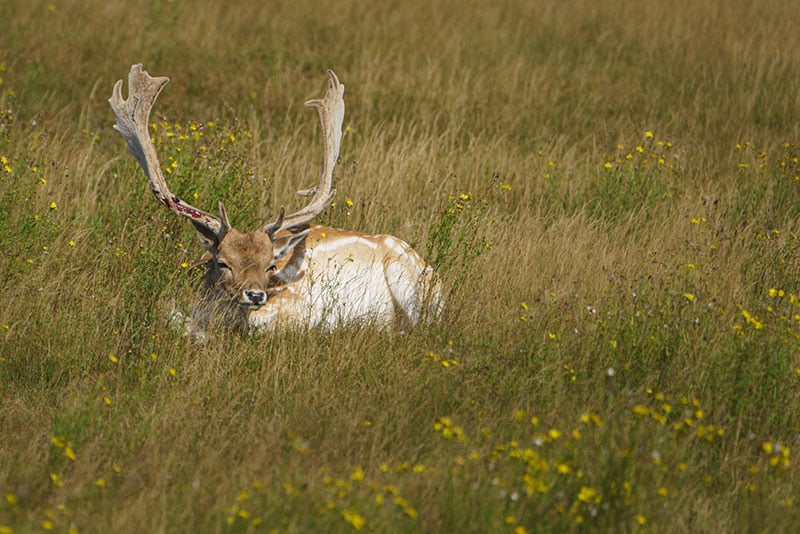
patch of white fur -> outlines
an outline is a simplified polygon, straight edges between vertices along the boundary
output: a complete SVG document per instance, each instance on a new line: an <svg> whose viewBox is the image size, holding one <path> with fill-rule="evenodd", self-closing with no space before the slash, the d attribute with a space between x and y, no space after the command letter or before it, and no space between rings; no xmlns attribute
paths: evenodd
<svg viewBox="0 0 800 534"><path fill-rule="evenodd" d="M395 254L398 256L402 256L406 254L411 248L408 244L403 241L392 236L387 236L384 240L384 244Z"/></svg>
<svg viewBox="0 0 800 534"><path fill-rule="evenodd" d="M251 327L269 329L277 327L321 328L332 329L345 324L366 323L382 327L392 326L399 308L413 325L418 322L430 288L433 272L413 249L402 240L389 236L377 243L359 236L349 236L322 242L306 250L303 262L299 267L288 265L279 275L287 284L288 291L276 292L269 297L265 305L249 314L248 320Z"/></svg>
<svg viewBox="0 0 800 534"><path fill-rule="evenodd" d="M377 245L371 241L358 236L350 236L334 239L329 239L317 244L312 248L307 249L307 256L311 258L313 254L322 254L340 249L345 249L348 247L355 245L363 245L368 247L373 250L377 248Z"/></svg>
<svg viewBox="0 0 800 534"><path fill-rule="evenodd" d="M362 322L388 326L394 319L394 301L383 272L382 255L376 244L360 237L354 236L323 242L305 251L305 269L300 268L300 273L285 267L281 279L295 282L290 286L294 292L273 295L263 307L250 313L249 322L254 327L269 327L286 324L313 328L319 326L328 329L344 324Z"/></svg>

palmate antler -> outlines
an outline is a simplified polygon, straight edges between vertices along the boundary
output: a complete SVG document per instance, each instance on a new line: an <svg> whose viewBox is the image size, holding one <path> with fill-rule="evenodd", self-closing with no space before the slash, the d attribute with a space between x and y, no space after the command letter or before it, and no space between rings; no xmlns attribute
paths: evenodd
<svg viewBox="0 0 800 534"><path fill-rule="evenodd" d="M114 127L126 141L130 151L145 172L149 179L151 189L160 202L179 215L189 218L199 232L208 238L219 243L230 228L223 204L219 204L220 218L198 209L183 201L171 192L162 173L156 152L148 132L149 114L160 92L170 79L166 77L152 77L138 64L132 66L128 78L129 92L127 101L122 98L122 79L116 82L109 102L115 114L117 121Z"/></svg>
<svg viewBox="0 0 800 534"><path fill-rule="evenodd" d="M160 92L170 79L166 77L152 77L138 64L132 66L128 78L129 92L127 100L122 98L122 79L116 82L109 102L118 120L114 127L126 141L130 151L149 178L151 189L160 202L179 215L189 218L197 230L213 243L219 244L231 227L222 202L219 203L219 217L194 207L182 200L170 191L160 167L155 148L149 136L148 127L150 112ZM344 114L343 87L334 72L328 70L329 84L327 93L323 99L307 101L304 105L318 109L323 136L323 169L319 183L316 188L298 193L313 197L307 206L285 217L283 207L275 222L264 226L262 230L272 238L276 232L308 224L326 208L335 193L332 189L333 170L337 162L342 134L341 130Z"/></svg>
<svg viewBox="0 0 800 534"><path fill-rule="evenodd" d="M310 203L299 211L284 217L283 207L276 221L261 229L271 235L280 230L301 226L310 222L322 212L330 203L336 192L332 187L333 179L333 171L338 159L342 134L342 127L345 110L343 95L345 88L339 81L336 75L331 69L327 71L329 82L325 98L306 101L304 106L317 108L319 116L323 139L323 168L319 183L314 189L297 191L302 196L312 196Z"/></svg>

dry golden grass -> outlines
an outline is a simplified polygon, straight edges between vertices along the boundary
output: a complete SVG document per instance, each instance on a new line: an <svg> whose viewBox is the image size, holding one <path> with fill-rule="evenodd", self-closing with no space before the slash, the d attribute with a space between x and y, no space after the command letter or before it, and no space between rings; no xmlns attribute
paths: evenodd
<svg viewBox="0 0 800 534"><path fill-rule="evenodd" d="M773 0L659 4L616 2L344 2L321 9L313 2L227 3L170 1L29 3L14 0L0 4L0 275L0 534L42 530L96 532L508 531L571 530L790 531L799 523L795 453L800 427L800 255L800 158L796 73L800 71L800 8ZM156 106L154 137L162 161L178 164L169 178L174 190L207 210L223 199L235 226L247 231L296 201L294 191L315 182L321 157L315 116L300 104L323 90L325 68L333 68L347 86L346 132L336 176L337 202L322 218L327 223L368 232L388 232L408 240L440 270L450 297L443 322L401 334L361 329L248 336L218 330L207 345L196 345L165 325L166 302L189 305L194 287L184 268L201 254L190 227L157 205L118 135L107 102L113 83L140 61L151 74L172 77Z"/></svg>

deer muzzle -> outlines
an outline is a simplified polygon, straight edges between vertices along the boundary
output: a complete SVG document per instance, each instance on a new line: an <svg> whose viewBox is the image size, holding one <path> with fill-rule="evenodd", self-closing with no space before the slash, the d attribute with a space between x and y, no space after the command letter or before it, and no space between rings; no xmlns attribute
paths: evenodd
<svg viewBox="0 0 800 534"><path fill-rule="evenodd" d="M240 305L244 308L258 308L265 304L267 299L267 295L265 291L261 290L243 290L241 296Z"/></svg>

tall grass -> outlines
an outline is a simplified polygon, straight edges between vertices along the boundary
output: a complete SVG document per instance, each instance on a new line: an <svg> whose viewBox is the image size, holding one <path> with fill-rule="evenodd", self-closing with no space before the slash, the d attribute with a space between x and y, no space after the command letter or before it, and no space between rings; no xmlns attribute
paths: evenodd
<svg viewBox="0 0 800 534"><path fill-rule="evenodd" d="M0 2L0 278L0 532L57 531L509 531L571 530L790 531L800 522L796 453L800 424L799 141L796 73L800 71L800 8L784 2L711 1L665 4L614 2L342 2L320 8L315 2L227 3L170 1L29 3ZM158 206L116 132L107 102L113 83L140 61L151 74L172 77L155 107L152 134L173 190L207 210L223 199L235 226L247 231L302 202L293 193L315 182L322 155L316 117L300 103L323 93L325 68L334 68L347 88L346 130L336 177L338 196L321 221L354 230L392 233L412 243L441 272L449 302L442 322L400 334L363 328L254 335L215 331L207 344L196 345L166 325L165 309L189 304L196 284L186 272L202 252L189 226Z"/></svg>

